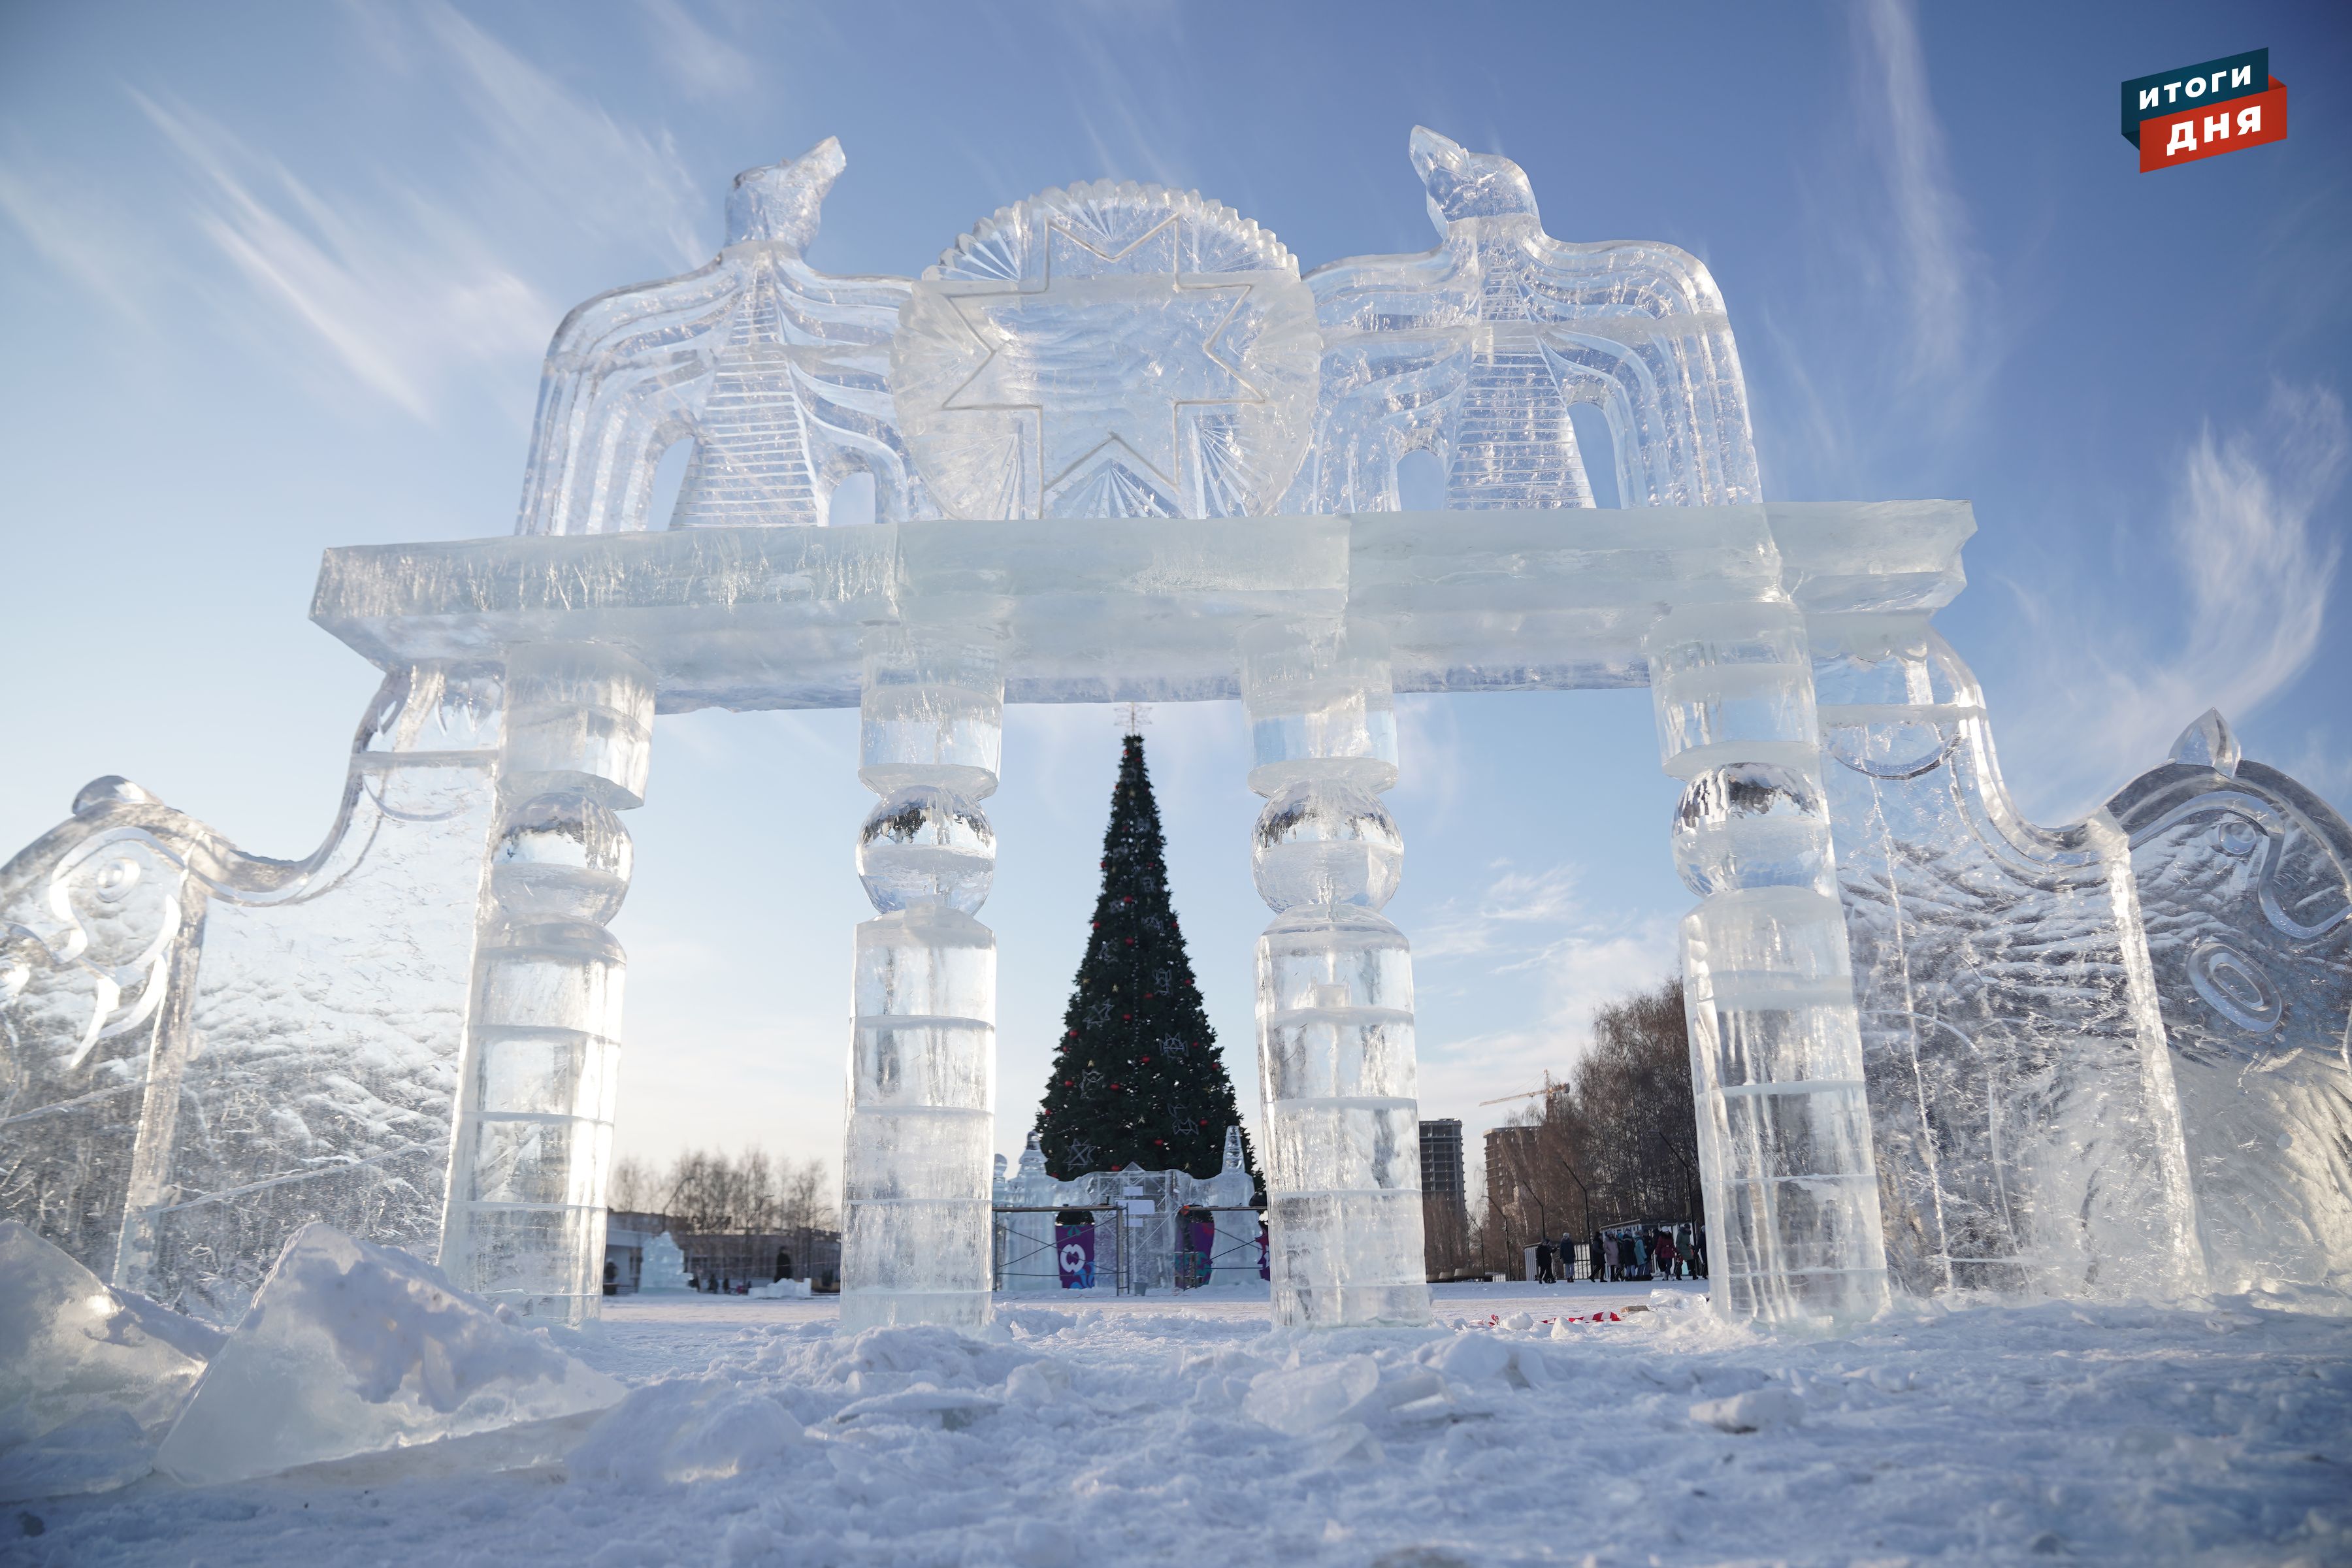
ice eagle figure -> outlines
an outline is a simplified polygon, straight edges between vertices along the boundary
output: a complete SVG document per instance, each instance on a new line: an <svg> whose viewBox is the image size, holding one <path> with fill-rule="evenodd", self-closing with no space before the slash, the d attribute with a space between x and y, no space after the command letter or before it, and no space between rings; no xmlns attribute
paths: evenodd
<svg viewBox="0 0 2352 1568"><path fill-rule="evenodd" d="M1596 405L1611 434L1618 493L1622 506L1736 504L1761 500L1742 376L1722 297L1706 266L1677 247L1650 242L1566 243L1546 235L1527 174L1507 157L1473 153L1436 132L1416 126L1408 145L1441 245L1426 254L1347 258L1310 272L1325 346L1316 444L1289 496L1293 511L1399 510L1398 468L1415 453L1429 453L1444 473L1446 509L1590 507L1595 502L1569 410L1578 403Z"/></svg>
<svg viewBox="0 0 2352 1568"><path fill-rule="evenodd" d="M827 276L809 267L803 255L818 230L822 200L846 163L837 140L828 138L799 159L740 174L728 200L728 241L711 263L675 279L608 291L574 309L559 328L548 351L517 532L527 534L601 533L646 529L656 467L664 452L682 438L694 446L671 525L810 525L830 521L833 492L856 473L870 474L877 521L931 515L920 481L906 462L887 384L889 342L909 286L902 278Z"/></svg>

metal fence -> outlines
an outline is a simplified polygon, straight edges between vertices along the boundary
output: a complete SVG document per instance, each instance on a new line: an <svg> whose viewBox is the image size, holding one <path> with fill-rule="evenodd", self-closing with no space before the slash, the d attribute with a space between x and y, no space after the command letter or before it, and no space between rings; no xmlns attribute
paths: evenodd
<svg viewBox="0 0 2352 1568"><path fill-rule="evenodd" d="M1255 1278L1258 1268L1258 1236L1255 1229L1242 1237L1214 1230L1211 1248L1205 1256L1181 1247L1181 1212L1139 1214L1127 1203L1048 1205L998 1206L992 1210L993 1286L1000 1291L1008 1289L1008 1276L1058 1277L1061 1273L1060 1244L1049 1221L1043 1237L1032 1233L1035 1227L1018 1225L1010 1216L1030 1215L1049 1216L1082 1213L1093 1216L1095 1286L1125 1297L1178 1290L1211 1283L1220 1268L1241 1268Z"/></svg>

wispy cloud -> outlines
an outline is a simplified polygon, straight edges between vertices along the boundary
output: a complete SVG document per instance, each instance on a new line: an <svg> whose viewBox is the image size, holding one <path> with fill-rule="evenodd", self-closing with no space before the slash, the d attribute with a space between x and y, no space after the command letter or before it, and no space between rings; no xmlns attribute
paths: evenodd
<svg viewBox="0 0 2352 1568"><path fill-rule="evenodd" d="M436 47L426 55L429 68L447 76L464 110L488 134L473 165L478 203L527 223L549 226L556 234L591 238L658 232L679 264L689 265L705 258L715 247L697 227L704 204L667 132L651 132L617 120L592 100L564 87L446 5L429 5L417 11L418 25Z"/></svg>
<svg viewBox="0 0 2352 1568"><path fill-rule="evenodd" d="M1675 921L1666 915L1637 916L1601 905L1584 892L1582 868L1567 863L1532 870L1499 864L1476 897L1447 902L1414 931L1418 990L1431 991L1512 984L1533 993L1517 1011L1538 1021L1448 1039L1424 1028L1420 1044L1421 1098L1427 1114L1460 1116L1475 1129L1497 1124L1519 1106L1484 1106L1485 1100L1538 1087L1544 1074L1564 1075L1590 1043L1591 1018L1601 1006L1673 972L1675 963Z"/></svg>
<svg viewBox="0 0 2352 1568"><path fill-rule="evenodd" d="M758 74L751 55L709 30L679 0L643 0L646 36L654 46L655 57L665 74L683 90L702 97L730 98L746 93L757 84Z"/></svg>
<svg viewBox="0 0 2352 1568"><path fill-rule="evenodd" d="M2254 429L2218 437L2209 425L2181 457L2166 542L2185 597L2186 617L2152 636L2139 627L2084 625L2078 605L2055 606L2018 584L2010 584L2049 644L2042 661L2067 673L2018 726L2019 749L2069 821L2095 805L2133 773L2162 759L2180 728L2210 706L2235 722L2256 711L2303 674L2317 652L2342 555L2342 522L2326 521L2352 458L2352 435L2340 397L2324 387L2281 385Z"/></svg>
<svg viewBox="0 0 2352 1568"><path fill-rule="evenodd" d="M1891 206L1895 283L1903 295L1908 332L1908 376L1916 383L1941 379L1959 370L1977 336L1978 262L1969 243L1966 211L1952 180L1941 126L1935 112L1914 8L1908 0L1862 0L1853 14L1860 76L1858 97Z"/></svg>
<svg viewBox="0 0 2352 1568"><path fill-rule="evenodd" d="M60 168L41 162L17 135L0 160L0 214L11 221L58 276L79 284L106 306L138 319L144 314L143 279L152 275L159 258L150 237L105 196Z"/></svg>
<svg viewBox="0 0 2352 1568"><path fill-rule="evenodd" d="M293 316L360 382L419 418L431 418L434 384L448 369L530 350L543 335L551 304L497 259L483 237L431 204L409 199L390 207L358 206L324 198L273 159L256 153L220 126L184 107L166 107L134 92L135 102L202 179L191 196L194 222L267 304Z"/></svg>
<svg viewBox="0 0 2352 1568"><path fill-rule="evenodd" d="M667 138L626 125L518 56L446 4L394 12L361 7L346 15L377 69L417 81L407 100L446 103L463 132L464 161L430 197L389 175L366 146L320 149L308 175L235 130L235 106L209 105L128 88L129 97L189 174L161 202L105 193L152 192L152 181L117 179L70 156L37 157L19 134L0 168L0 207L59 275L134 317L183 307L185 291L214 307L232 336L267 353L304 346L312 363L422 421L436 418L445 391L486 363L535 358L563 308L538 281L587 247L638 246L650 231L683 268L709 249L696 229L704 204ZM207 247L226 269L189 265ZM173 266L140 266L137 258L165 255Z"/></svg>

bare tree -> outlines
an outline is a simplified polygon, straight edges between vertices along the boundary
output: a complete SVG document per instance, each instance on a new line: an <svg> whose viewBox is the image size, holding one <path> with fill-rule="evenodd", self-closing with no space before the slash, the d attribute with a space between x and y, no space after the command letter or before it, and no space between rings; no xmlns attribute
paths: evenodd
<svg viewBox="0 0 2352 1568"><path fill-rule="evenodd" d="M1433 1279L1459 1278L1471 1268L1474 1256L1471 1229L1465 1205L1450 1197L1423 1195L1424 1260L1427 1276Z"/></svg>
<svg viewBox="0 0 2352 1568"><path fill-rule="evenodd" d="M609 1207L615 1210L644 1212L660 1194L658 1179L653 1168L647 1162L634 1156L624 1156L614 1161L608 1176L607 1201Z"/></svg>
<svg viewBox="0 0 2352 1568"><path fill-rule="evenodd" d="M779 1222L786 1229L830 1228L835 1225L835 1206L833 1201L833 1186L826 1165L821 1159L811 1158L795 1165L787 1163L781 1177Z"/></svg>
<svg viewBox="0 0 2352 1568"><path fill-rule="evenodd" d="M1594 1018L1592 1046L1570 1075L1516 1123L1530 1131L1492 1141L1489 1154L1507 1161L1498 1190L1509 1194L1510 1212L1488 1215L1483 1254L1489 1267L1511 1267L1519 1248L1540 1236L1586 1237L1599 1228L1634 1221L1697 1218L1702 1211L1687 1029L1680 980L1671 979L1601 1007Z"/></svg>
<svg viewBox="0 0 2352 1568"><path fill-rule="evenodd" d="M770 1278L790 1259L798 1269L808 1267L814 1237L835 1227L835 1187L826 1164L817 1158L797 1163L753 1146L730 1156L719 1151L688 1150L678 1154L664 1177L647 1184L658 1210L668 1216L693 1269L735 1279Z"/></svg>

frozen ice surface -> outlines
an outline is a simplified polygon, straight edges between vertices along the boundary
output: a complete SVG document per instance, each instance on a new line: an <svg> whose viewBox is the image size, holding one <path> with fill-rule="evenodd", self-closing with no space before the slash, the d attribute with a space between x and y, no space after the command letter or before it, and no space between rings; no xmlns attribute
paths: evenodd
<svg viewBox="0 0 2352 1568"><path fill-rule="evenodd" d="M1743 381L1722 299L1705 266L1679 248L1654 243L1565 244L1544 234L1531 185L1517 164L1416 126L1408 146L1441 245L1423 255L1349 258L1308 273L1325 342L1316 438L1286 503L1297 511L1398 511L1405 502L1397 478L1407 456L1431 451L1443 464L1445 509L1590 507L1591 491L1568 412L1573 403L1598 404L1611 429L1620 495L1632 506L1693 506L1759 500Z"/></svg>
<svg viewBox="0 0 2352 1568"><path fill-rule="evenodd" d="M958 910L934 902L865 921L856 930L849 1109L844 1160L843 1318L849 1328L917 1322L947 1322L975 1329L988 1321L990 1276L990 1147L993 1130L995 942L987 927Z"/></svg>
<svg viewBox="0 0 2352 1568"><path fill-rule="evenodd" d="M2168 763L2140 776L2111 800L2107 809L2129 838L2131 864L2178 1093L2205 1249L2217 1287L2237 1288L2269 1280L2343 1286L2352 1280L2352 1065L2346 1057L2352 1028L2352 828L2323 801L2276 770L2245 759L2221 716L2209 712L2185 731Z"/></svg>
<svg viewBox="0 0 2352 1568"><path fill-rule="evenodd" d="M1272 1278L1278 1321L1330 1326L1347 1323L1426 1321L1428 1300L1420 1224L1422 1200L1409 943L1391 923L1370 909L1319 906L1281 916L1259 939L1257 1009Z"/></svg>
<svg viewBox="0 0 2352 1568"><path fill-rule="evenodd" d="M929 516L929 502L905 459L887 392L888 343L910 286L903 278L833 278L810 268L802 255L817 232L823 197L846 164L838 143L829 138L800 159L740 174L729 201L727 246L702 269L660 283L614 290L583 303L564 319L548 350L518 532L557 534L609 532L659 525L646 515L660 455L679 439L692 439L695 454L669 522L675 526L824 522L835 489L852 473L870 476L877 518Z"/></svg>
<svg viewBox="0 0 2352 1568"><path fill-rule="evenodd" d="M299 1466L406 1447L593 1412L622 1400L622 1385L583 1364L508 1313L450 1287L438 1270L397 1249L360 1243L321 1224L299 1231L272 1269L247 1317L213 1361L157 1454L156 1467L187 1483L207 1484L269 1475Z"/></svg>
<svg viewBox="0 0 2352 1568"><path fill-rule="evenodd" d="M1309 437L1319 359L1315 301L1286 249L1255 224L1195 193L1105 182L1043 193L986 218L916 282L892 346L890 388L909 447L941 511L964 519L1251 516L1275 511Z"/></svg>
<svg viewBox="0 0 2352 1568"><path fill-rule="evenodd" d="M2001 784L1979 690L1963 663L1922 623L1891 635L1867 624L1844 646L1815 626L1829 793L1864 1039L1891 1267L1906 1287L2162 1295L2195 1288L2204 1277L2178 1100L2132 895L2128 848L2110 817L2053 832L2024 822Z"/></svg>
<svg viewBox="0 0 2352 1568"><path fill-rule="evenodd" d="M16 1077L0 1112L0 1210L34 1226L104 1279L215 1323L234 1323L264 1271L296 1228L319 1218L431 1254L438 1246L478 899L492 821L500 697L494 673L403 665L388 675L355 740L340 816L325 844L306 860L277 861L240 852L203 825L125 784L85 794L76 816L0 868L0 932L17 927L0 963L0 1033Z"/></svg>
<svg viewBox="0 0 2352 1568"><path fill-rule="evenodd" d="M895 792L878 802L861 828L857 850L858 872L868 897L877 910L891 913L920 905L940 905L971 915L985 902L992 881L995 857L992 826L972 804L949 788L919 784Z"/></svg>
<svg viewBox="0 0 2352 1568"><path fill-rule="evenodd" d="M1403 853L1402 837L1392 817L1379 798L1343 784L1309 780L1292 784L1273 797L1261 814L1253 838L1254 878L1262 899L1278 913L1313 905L1346 905L1378 910L1385 906L1401 883Z"/></svg>
<svg viewBox="0 0 2352 1568"><path fill-rule="evenodd" d="M66 1254L16 1221L0 1221L0 1501L72 1491L106 1489L147 1473L154 1443L220 1342L217 1332L140 1298L111 1290Z"/></svg>

